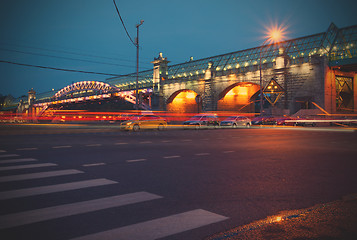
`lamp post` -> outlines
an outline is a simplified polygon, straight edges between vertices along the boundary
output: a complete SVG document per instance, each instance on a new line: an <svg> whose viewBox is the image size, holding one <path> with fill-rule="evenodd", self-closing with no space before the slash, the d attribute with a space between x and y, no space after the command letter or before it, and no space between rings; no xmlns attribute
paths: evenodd
<svg viewBox="0 0 357 240"><path fill-rule="evenodd" d="M139 65L139 27L143 24L144 20L141 20L139 24L136 25L137 31L136 43L135 43L137 51L136 58L136 98L135 107L137 111L139 109L138 94L138 87Z"/></svg>
<svg viewBox="0 0 357 240"><path fill-rule="evenodd" d="M262 50L266 43L266 42L270 40L270 38L269 38L265 40L262 45L260 50L259 59L259 66L260 82L260 115L262 114L263 110L263 90L262 83L263 85L262 76Z"/></svg>
<svg viewBox="0 0 357 240"><path fill-rule="evenodd" d="M263 91L262 68L262 52L263 48L267 42L278 42L283 36L283 29L279 28L278 28L270 31L269 32L268 38L264 41L260 48L259 61L259 65L260 83L260 116L263 112Z"/></svg>

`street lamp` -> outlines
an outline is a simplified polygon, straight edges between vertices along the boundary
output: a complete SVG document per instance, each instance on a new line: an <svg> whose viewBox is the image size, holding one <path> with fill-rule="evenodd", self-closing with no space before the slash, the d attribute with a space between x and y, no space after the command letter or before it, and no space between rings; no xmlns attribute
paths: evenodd
<svg viewBox="0 0 357 240"><path fill-rule="evenodd" d="M263 112L263 89L262 84L263 86L262 75L262 50L265 45L267 42L274 43L280 41L283 36L283 29L279 28L275 28L277 29L270 30L269 33L269 34L263 43L260 48L259 61L259 65L260 83L260 116Z"/></svg>
<svg viewBox="0 0 357 240"><path fill-rule="evenodd" d="M139 65L139 27L143 24L144 20L141 20L139 24L136 25L137 31L137 35L135 45L137 49L136 60L136 98L135 107L137 111L139 109L138 94L138 87Z"/></svg>

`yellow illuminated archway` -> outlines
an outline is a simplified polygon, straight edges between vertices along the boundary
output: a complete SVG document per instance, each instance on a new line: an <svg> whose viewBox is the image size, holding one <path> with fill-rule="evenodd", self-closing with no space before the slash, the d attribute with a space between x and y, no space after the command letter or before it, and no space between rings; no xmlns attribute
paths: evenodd
<svg viewBox="0 0 357 240"><path fill-rule="evenodd" d="M167 111L171 112L184 113L196 113L198 112L200 107L197 103L196 101L197 93L191 90L180 90L171 95L167 102Z"/></svg>
<svg viewBox="0 0 357 240"><path fill-rule="evenodd" d="M234 84L227 88L220 94L219 99L217 105L217 109L220 111L232 111L243 112L247 113L254 112L254 98L252 101L252 96L257 93L260 89L259 85L252 83L245 82L239 83Z"/></svg>

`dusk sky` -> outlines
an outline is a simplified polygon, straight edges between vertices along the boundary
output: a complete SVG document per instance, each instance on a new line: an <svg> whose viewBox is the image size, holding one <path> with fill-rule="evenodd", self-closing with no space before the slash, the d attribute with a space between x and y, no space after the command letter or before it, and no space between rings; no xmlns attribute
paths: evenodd
<svg viewBox="0 0 357 240"><path fill-rule="evenodd" d="M15 98L26 94L32 88L39 93L62 88L74 82L88 80L104 81L112 76L83 73L76 73L10 64L6 62L110 74L128 74L136 71L136 49L127 36L121 23L112 0L0 0L0 77L1 81L0 94L5 95L12 94ZM203 58L259 46L264 42L266 28L273 25L282 25L287 31L286 40L324 32L332 22L340 28L357 24L357 0L319 0L281 1L259 0L251 1L229 0L182 0L178 1L160 0L133 0L127 1L117 0L116 2L127 29L133 40L136 36L136 26L142 18L144 22L140 29L140 70L152 69L151 61L161 53L171 61L170 65L188 61L191 56L196 60Z"/></svg>

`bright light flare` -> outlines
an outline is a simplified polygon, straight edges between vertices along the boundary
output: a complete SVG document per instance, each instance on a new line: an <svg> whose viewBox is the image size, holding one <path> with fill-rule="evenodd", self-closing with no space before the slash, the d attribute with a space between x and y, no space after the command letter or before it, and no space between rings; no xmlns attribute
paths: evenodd
<svg viewBox="0 0 357 240"><path fill-rule="evenodd" d="M281 39L282 33L278 30L273 30L270 34L272 40L275 41L279 41Z"/></svg>
<svg viewBox="0 0 357 240"><path fill-rule="evenodd" d="M286 40L286 35L288 34L287 30L287 26L274 24L275 25L265 27L265 29L266 29L264 33L265 33L264 39L270 44L272 43L276 43L284 40L285 38Z"/></svg>

